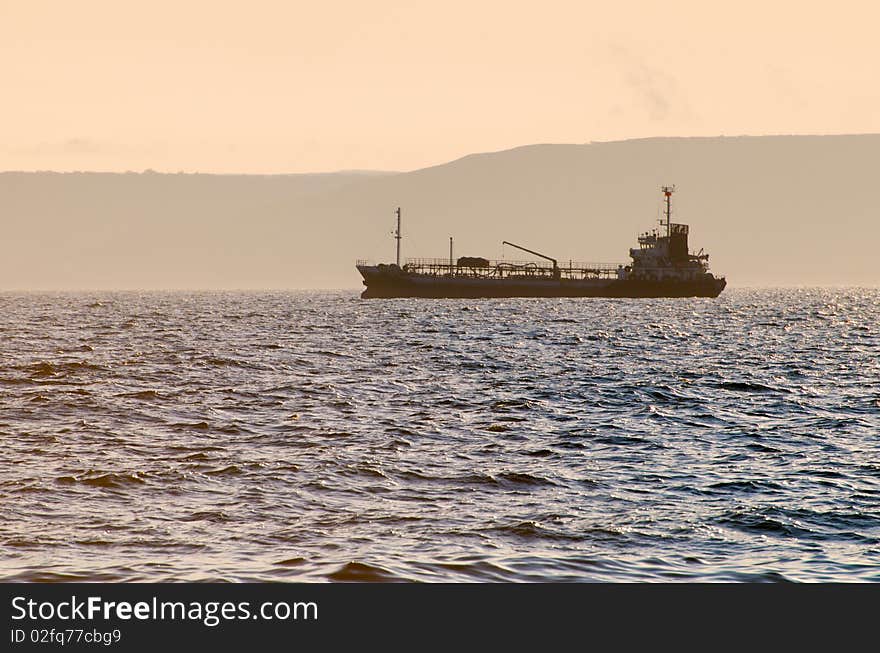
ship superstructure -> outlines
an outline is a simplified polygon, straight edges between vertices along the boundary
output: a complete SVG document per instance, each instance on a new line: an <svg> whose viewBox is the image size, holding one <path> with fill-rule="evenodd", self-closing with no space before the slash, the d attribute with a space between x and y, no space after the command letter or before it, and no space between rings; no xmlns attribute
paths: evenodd
<svg viewBox="0 0 880 653"><path fill-rule="evenodd" d="M658 230L643 234L638 237L639 248L630 248L631 265L625 268L625 277L637 280L654 281L674 280L681 281L693 281L704 277L708 272L708 255L701 250L695 254L689 252L688 245L689 224L671 223L671 197L675 189L675 186L665 186L661 189L665 197L665 222L661 223L661 228L665 227L665 236Z"/></svg>

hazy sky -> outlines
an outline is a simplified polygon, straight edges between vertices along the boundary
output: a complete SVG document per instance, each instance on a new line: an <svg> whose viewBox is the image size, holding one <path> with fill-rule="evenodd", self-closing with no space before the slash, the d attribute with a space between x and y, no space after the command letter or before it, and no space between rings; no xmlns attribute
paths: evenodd
<svg viewBox="0 0 880 653"><path fill-rule="evenodd" d="M539 142L582 142L663 135L880 133L880 5L876 2L675 1L658 2L516 1L299 1L79 0L0 0L0 135L0 170L139 170L225 172L304 172L359 168L409 170L471 154Z"/></svg>

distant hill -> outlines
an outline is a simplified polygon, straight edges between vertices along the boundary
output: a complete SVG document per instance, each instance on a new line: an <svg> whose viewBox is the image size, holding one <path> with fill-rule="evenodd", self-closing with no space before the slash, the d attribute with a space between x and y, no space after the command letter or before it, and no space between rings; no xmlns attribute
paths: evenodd
<svg viewBox="0 0 880 653"><path fill-rule="evenodd" d="M691 247L708 251L713 272L726 275L730 285L880 285L876 251L880 233L880 197L876 185L880 135L690 138L659 138L577 145L532 145L501 152L471 155L446 164L406 173L341 172L328 174L263 176L236 175L9 172L0 174L0 287L7 289L122 288L359 288L354 259L393 260L394 208L403 207L403 257L446 257L449 236L454 236L456 255L522 258L500 242L507 239L564 260L623 263L638 233L654 227L661 207L660 185L675 183L674 219L691 225Z"/></svg>

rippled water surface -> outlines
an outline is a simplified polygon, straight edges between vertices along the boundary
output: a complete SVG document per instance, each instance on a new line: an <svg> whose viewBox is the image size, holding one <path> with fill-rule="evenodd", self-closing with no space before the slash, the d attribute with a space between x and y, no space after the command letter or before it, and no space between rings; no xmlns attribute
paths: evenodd
<svg viewBox="0 0 880 653"><path fill-rule="evenodd" d="M880 581L880 290L728 290L717 300L508 299L504 300L360 300L355 293L122 293L0 295L0 576L6 580L165 581L169 580L668 581Z"/></svg>

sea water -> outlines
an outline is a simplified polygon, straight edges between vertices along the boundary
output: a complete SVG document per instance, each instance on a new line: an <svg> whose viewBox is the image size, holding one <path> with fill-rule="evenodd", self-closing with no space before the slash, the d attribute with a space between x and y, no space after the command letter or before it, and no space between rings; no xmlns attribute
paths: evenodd
<svg viewBox="0 0 880 653"><path fill-rule="evenodd" d="M733 289L714 299L620 299L360 300L356 292L236 292L4 293L0 297L0 575L6 581L779 581L880 581L880 291L873 289Z"/></svg>

